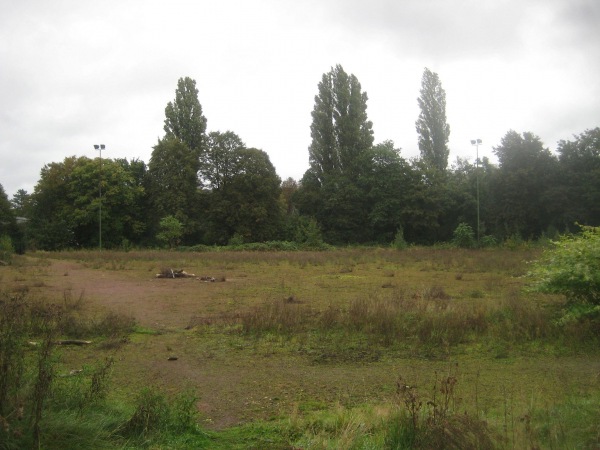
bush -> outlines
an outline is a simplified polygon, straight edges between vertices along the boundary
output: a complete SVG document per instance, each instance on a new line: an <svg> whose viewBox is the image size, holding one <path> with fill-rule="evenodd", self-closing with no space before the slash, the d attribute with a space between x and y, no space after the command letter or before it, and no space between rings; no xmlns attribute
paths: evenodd
<svg viewBox="0 0 600 450"><path fill-rule="evenodd" d="M183 225L178 219L173 216L166 216L160 220L159 227L160 232L156 235L156 239L167 245L171 249L177 245L183 235L184 230Z"/></svg>
<svg viewBox="0 0 600 450"><path fill-rule="evenodd" d="M481 238L480 243L480 247L486 248L495 247L499 244L495 237L490 235L486 235Z"/></svg>
<svg viewBox="0 0 600 450"><path fill-rule="evenodd" d="M453 244L459 247L464 248L471 248L475 247L476 242L474 232L471 226L463 222L458 225L453 234Z"/></svg>
<svg viewBox="0 0 600 450"><path fill-rule="evenodd" d="M402 227L399 227L391 244L391 247L399 250L404 249L408 247L408 245L404 237L404 232Z"/></svg>
<svg viewBox="0 0 600 450"><path fill-rule="evenodd" d="M143 388L137 397L135 410L130 418L121 428L121 432L127 436L136 437L146 437L163 433L181 433L197 431L197 411L196 406L197 398L193 392L185 390L169 401L162 391L150 388Z"/></svg>
<svg viewBox="0 0 600 450"><path fill-rule="evenodd" d="M528 273L528 277L534 280L531 287L533 291L566 295L569 305L569 310L565 316L574 319L585 317L595 317L600 316L600 227L582 227L582 233L574 236L563 236L557 241L553 241L553 248L545 251L540 259L533 264L533 269Z"/></svg>
<svg viewBox="0 0 600 450"><path fill-rule="evenodd" d="M14 253L14 249L11 238L7 235L2 235L0 238L0 261L4 261L5 263L9 263Z"/></svg>

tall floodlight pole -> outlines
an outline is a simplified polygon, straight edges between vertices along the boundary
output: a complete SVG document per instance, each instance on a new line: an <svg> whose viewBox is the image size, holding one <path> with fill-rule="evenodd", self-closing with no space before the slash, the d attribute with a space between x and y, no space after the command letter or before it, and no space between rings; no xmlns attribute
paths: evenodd
<svg viewBox="0 0 600 450"><path fill-rule="evenodd" d="M99 150L100 173L99 192L99 250L102 251L102 186L101 188L102 180L102 150L106 148L104 144L96 145L95 143L94 148L95 150Z"/></svg>
<svg viewBox="0 0 600 450"><path fill-rule="evenodd" d="M479 169L478 167L479 163L478 148L481 143L482 145L482 141L481 139L471 140L472 145L476 146L476 174L477 208L477 242L479 246L480 232L480 209L479 186Z"/></svg>

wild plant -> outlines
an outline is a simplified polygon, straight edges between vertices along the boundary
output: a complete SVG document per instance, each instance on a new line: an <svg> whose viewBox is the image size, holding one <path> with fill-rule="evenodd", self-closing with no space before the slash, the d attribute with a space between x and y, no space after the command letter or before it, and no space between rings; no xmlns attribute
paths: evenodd
<svg viewBox="0 0 600 450"><path fill-rule="evenodd" d="M45 402L49 394L55 370L56 362L53 356L54 343L60 320L60 309L52 306L28 301L26 290L16 293L1 293L0 298L0 415L4 427L0 431L0 441L4 439L24 443L23 439L30 439L34 446L39 447L40 439L40 428ZM31 370L27 370L28 361L27 348L35 349L36 351ZM29 341L33 332L39 340L35 342ZM28 429L24 430L25 425Z"/></svg>
<svg viewBox="0 0 600 450"><path fill-rule="evenodd" d="M135 410L132 415L120 428L119 432L126 436L136 438L145 438L165 432L180 432L197 431L197 409L196 405L197 399L196 395L189 389L184 390L171 400L159 389L146 387L137 394Z"/></svg>
<svg viewBox="0 0 600 450"><path fill-rule="evenodd" d="M428 449L432 448L459 449L492 449L499 446L499 438L488 428L487 423L464 412L459 412L457 407L459 403L456 390L458 382L455 368L445 375L439 376L436 371L435 379L431 394L427 397L419 392L418 387L411 384L400 376L397 382L396 398L401 413L394 418L391 424L386 441L389 448L405 448Z"/></svg>

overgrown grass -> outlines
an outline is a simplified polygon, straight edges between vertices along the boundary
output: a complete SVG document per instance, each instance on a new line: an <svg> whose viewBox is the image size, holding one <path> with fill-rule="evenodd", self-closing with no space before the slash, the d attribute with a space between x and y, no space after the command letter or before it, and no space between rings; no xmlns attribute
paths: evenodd
<svg viewBox="0 0 600 450"><path fill-rule="evenodd" d="M366 339L366 345L379 352L391 349L413 356L449 356L477 348L483 352L498 351L497 357L506 357L507 348L514 348L516 355L525 350L530 351L537 342L544 352L551 346L558 352L566 348L590 351L599 339L594 327L564 327L557 322L557 310L552 301L525 299L518 290L509 290L501 298L487 299L453 299L441 286L433 285L412 292L401 288L380 291L352 299L345 305L331 304L323 309L316 309L293 296L265 303L245 311L194 318L189 327L199 326L202 331L207 324L232 332L237 330L244 335L258 339L278 334L291 340L304 342L300 350L310 352L315 344L326 353L339 353L342 345ZM329 344L331 349L322 348Z"/></svg>
<svg viewBox="0 0 600 450"><path fill-rule="evenodd" d="M600 446L598 379L589 374L600 367L598 356L598 323L591 321L560 325L562 297L521 292L528 261L540 254L536 248L468 250L443 248L373 249L352 248L332 251L288 251L283 248L276 252L254 250L193 252L117 251L36 254L36 265L17 257L9 271L0 273L15 289L1 294L0 355L12 368L1 377L0 448L42 447L47 448L495 448L594 448ZM44 271L51 258L69 259L93 270L128 272L134 280L150 279L160 267L185 268L187 272L222 276L226 282L207 285L197 283L189 292L199 303L186 328L157 330L126 315L98 308L89 309L86 291L65 290L53 301L41 294L53 284ZM63 338L94 339L94 344L76 357L51 343ZM200 413L199 405L212 399L212 409L235 410L225 428L214 429L210 407ZM177 371L185 367L202 370L191 390L179 385ZM61 362L62 352L81 363L75 371ZM229 385L211 397L215 379L223 377ZM171 353L179 353L181 365L161 366ZM173 279L172 292L183 292Z"/></svg>

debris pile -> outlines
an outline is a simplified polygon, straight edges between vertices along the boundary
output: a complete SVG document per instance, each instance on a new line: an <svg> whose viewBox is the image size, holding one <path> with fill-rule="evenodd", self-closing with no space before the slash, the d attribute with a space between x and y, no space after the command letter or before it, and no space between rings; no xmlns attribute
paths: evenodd
<svg viewBox="0 0 600 450"><path fill-rule="evenodd" d="M178 269L164 268L166 269L162 269L160 273L156 274L156 278L193 278L197 276L194 274L189 274L182 269Z"/></svg>

